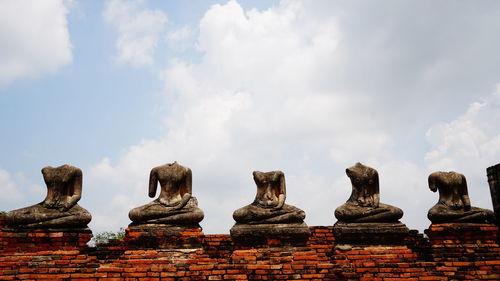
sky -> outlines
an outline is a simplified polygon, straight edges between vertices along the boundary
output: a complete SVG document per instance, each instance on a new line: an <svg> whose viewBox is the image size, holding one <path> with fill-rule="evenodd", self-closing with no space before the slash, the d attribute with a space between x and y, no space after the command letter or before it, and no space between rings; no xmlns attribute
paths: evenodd
<svg viewBox="0 0 500 281"><path fill-rule="evenodd" d="M79 204L91 212L93 218L89 226L94 232L115 231L129 224L128 211L153 200L147 196L149 171L154 167L175 161L193 170L193 192L206 216L201 223L204 233L228 233L233 224L232 211L252 202L256 191L251 172L281 170L286 174L287 203L304 209L308 226L335 224L334 210L348 199L352 188L344 170L359 161L379 171L381 202L399 207L405 212L401 221L410 228L422 230L431 225L425 214L439 199L427 186L427 177L433 171L455 171L466 175L472 206L493 209L485 169L500 162L500 1L305 1L293 0L271 1L155 1L151 0L65 1L28 1L0 0L0 210L8 211L41 202L47 192L40 171L42 167L68 164L82 168L84 176L83 195Z"/></svg>

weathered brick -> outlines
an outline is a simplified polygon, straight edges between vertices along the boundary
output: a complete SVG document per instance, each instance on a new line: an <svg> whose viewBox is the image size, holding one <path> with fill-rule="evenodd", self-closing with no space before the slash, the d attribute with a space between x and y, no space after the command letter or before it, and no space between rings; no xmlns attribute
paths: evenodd
<svg viewBox="0 0 500 281"><path fill-rule="evenodd" d="M76 280L114 280L127 281L192 280L332 280L338 279L401 280L423 280L472 279L489 278L496 281L500 267L500 248L496 242L497 233L491 229L474 233L473 231L430 236L429 247L425 248L423 236L411 238L416 244L411 247L386 245L382 246L357 246L348 251L333 250L334 240L331 227L311 228L313 235L305 247L285 246L279 241L267 241L273 246L261 247L240 247L231 243L230 235L206 235L201 238L204 244L201 248L189 250L170 248L139 249L127 248L121 243L106 246L87 252L85 243L79 245L63 246L64 243L72 243L74 237L85 240L86 236L47 235L38 237L34 234L13 235L4 233L0 230L0 280L30 279L45 280L61 280L66 276ZM40 242L33 248L33 243L37 238ZM43 239L50 239L51 243L42 242ZM182 241L174 237L171 241ZM459 240L455 235L463 235ZM480 262L473 257L481 257ZM155 235L164 235L160 231Z"/></svg>

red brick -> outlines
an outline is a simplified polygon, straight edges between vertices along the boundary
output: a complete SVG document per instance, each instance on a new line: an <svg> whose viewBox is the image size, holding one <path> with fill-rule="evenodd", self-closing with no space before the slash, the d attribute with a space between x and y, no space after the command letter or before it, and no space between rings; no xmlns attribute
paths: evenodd
<svg viewBox="0 0 500 281"><path fill-rule="evenodd" d="M147 275L146 273L142 272L132 272L128 273L122 273L122 276L125 277L146 277Z"/></svg>
<svg viewBox="0 0 500 281"><path fill-rule="evenodd" d="M214 268L214 265L191 265L189 268L189 270L210 270Z"/></svg>
<svg viewBox="0 0 500 281"><path fill-rule="evenodd" d="M453 264L452 262L453 266L470 266L474 264L471 262L453 262Z"/></svg>
<svg viewBox="0 0 500 281"><path fill-rule="evenodd" d="M240 275L224 275L223 279L242 279L246 280L247 278L247 276L242 274L238 274Z"/></svg>

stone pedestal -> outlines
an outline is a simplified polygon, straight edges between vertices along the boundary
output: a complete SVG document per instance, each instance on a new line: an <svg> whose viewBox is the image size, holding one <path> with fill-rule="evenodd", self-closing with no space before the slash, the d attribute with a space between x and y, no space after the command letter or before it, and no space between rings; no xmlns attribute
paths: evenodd
<svg viewBox="0 0 500 281"><path fill-rule="evenodd" d="M311 231L305 223L275 224L241 224L237 223L231 228L230 233L233 240L238 243L252 245L270 245L274 244L293 245L298 245L305 244L311 234Z"/></svg>
<svg viewBox="0 0 500 281"><path fill-rule="evenodd" d="M89 228L75 229L14 229L3 227L5 228L0 229L0 248L7 252L12 251L29 248L33 250L47 250L70 249L87 247L87 244L92 237L92 233Z"/></svg>
<svg viewBox="0 0 500 281"><path fill-rule="evenodd" d="M165 248L172 249L170 248L184 249L201 248L204 235L202 228L198 225L190 226L175 226L154 224L156 225L146 225L130 226L125 231L125 238L124 240L126 247L138 249L143 248Z"/></svg>
<svg viewBox="0 0 500 281"><path fill-rule="evenodd" d="M406 225L400 222L382 223L383 222L371 223L355 223L337 222L334 226L333 231L335 238L337 244L368 245L400 245L404 244L404 240L408 236L409 230Z"/></svg>

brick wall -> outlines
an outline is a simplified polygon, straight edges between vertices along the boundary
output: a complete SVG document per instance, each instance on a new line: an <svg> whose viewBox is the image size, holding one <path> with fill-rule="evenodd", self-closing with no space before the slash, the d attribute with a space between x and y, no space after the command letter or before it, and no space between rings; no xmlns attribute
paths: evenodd
<svg viewBox="0 0 500 281"><path fill-rule="evenodd" d="M332 227L311 227L312 235L307 244L293 245L271 238L259 245L243 245L233 243L229 235L206 235L195 229L186 231L175 237L168 236L160 231L127 230L125 239L94 247L86 246L91 234L85 231L76 233L35 231L28 233L15 233L0 229L0 280L69 280L92 281L99 280L120 281L199 280L444 280L480 279L500 280L500 248L498 244L498 227L491 225L458 225L444 224L431 226L426 232L429 238L415 231L411 232L404 245L364 246L336 245Z"/></svg>

